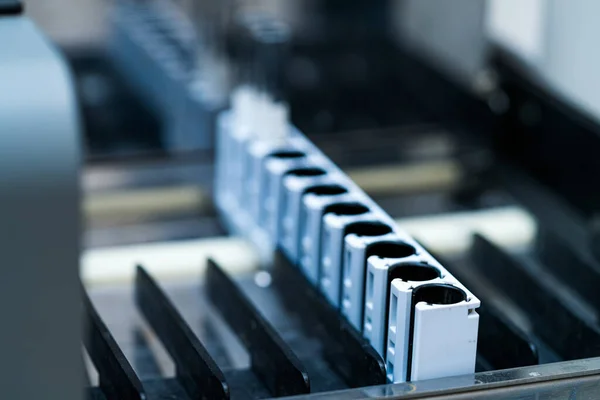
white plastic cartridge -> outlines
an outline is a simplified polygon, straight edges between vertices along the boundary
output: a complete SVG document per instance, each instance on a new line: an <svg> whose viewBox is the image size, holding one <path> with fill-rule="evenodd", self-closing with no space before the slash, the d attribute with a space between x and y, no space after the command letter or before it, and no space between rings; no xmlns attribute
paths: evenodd
<svg viewBox="0 0 600 400"><path fill-rule="evenodd" d="M365 286L364 312L363 327L363 335L381 356L385 358L385 337L387 332L388 314L389 288L392 280L396 277L395 274L399 272L398 267L404 262L421 262L418 251L407 257L398 257L398 255L407 254L407 244L402 242L381 243L376 250L367 260L367 266ZM437 269L437 277L441 276L441 271Z"/></svg>
<svg viewBox="0 0 600 400"><path fill-rule="evenodd" d="M354 202L356 196L349 192L345 187L335 184L315 187L308 191L302 198L302 205L299 229L300 240L299 259L300 268L306 276L314 285L318 285L318 281L320 273L320 269L322 226L322 216L328 212L343 208L346 203L346 208L360 214L368 212L368 208Z"/></svg>
<svg viewBox="0 0 600 400"><path fill-rule="evenodd" d="M359 203L355 204L350 203L333 209L323 216L322 223L321 250L320 272L319 279L319 288L333 306L334 305L337 309L340 305L342 263L344 240L348 226L361 222L368 222L376 220L376 216L367 208L363 205Z"/></svg>
<svg viewBox="0 0 600 400"><path fill-rule="evenodd" d="M270 157L282 159L301 159L306 157L306 153L292 147L289 143L283 144L270 142L262 140L255 142L248 147L248 165L247 178L245 182L247 197L247 206L254 221L258 223L260 219L263 197L266 190L266 178L264 168L264 161Z"/></svg>
<svg viewBox="0 0 600 400"><path fill-rule="evenodd" d="M266 158L263 165L264 175L264 183L265 191L261 193L261 201L262 208L259 214L259 225L266 231L273 242L276 244L279 236L279 223L280 209L282 194L282 179L288 173L294 170L310 166L312 163L309 157L297 158L282 158L277 155L273 155Z"/></svg>
<svg viewBox="0 0 600 400"><path fill-rule="evenodd" d="M476 359L478 323L479 316L474 310L480 305L479 301L469 296L468 292L458 283L449 284L437 279L416 283L415 281L435 277L434 273L427 271L433 267L422 264L408 264L398 268L404 271L403 277L392 280L389 310L389 323L387 337L386 364L388 379L393 382L412 381L473 373Z"/></svg>
<svg viewBox="0 0 600 400"><path fill-rule="evenodd" d="M323 190L323 188L335 188L336 180L340 174L333 173L316 175L318 171L326 172L322 169L303 169L287 174L283 180L283 189L281 210L283 214L279 220L281 225L279 230L280 234L279 242L280 246L293 264L299 263L299 251L302 220L304 217L302 210L302 198L307 191Z"/></svg>
<svg viewBox="0 0 600 400"><path fill-rule="evenodd" d="M344 240L344 253L342 271L342 291L341 312L360 332L363 328L364 296L367 258L371 255L377 255L381 257L403 258L414 255L416 251L413 246L403 243L387 224L371 222L361 222L348 227Z"/></svg>
<svg viewBox="0 0 600 400"><path fill-rule="evenodd" d="M244 161L248 144L254 137L255 133L254 128L252 111L256 108L254 100L258 95L254 89L250 87L242 86L235 91L232 97L233 110L232 119L224 138L226 162L228 193L232 196L237 205L240 203L243 193L242 189L244 184L245 174L244 168L246 163Z"/></svg>
<svg viewBox="0 0 600 400"><path fill-rule="evenodd" d="M243 170L248 183L238 203L225 202L222 189L217 194L217 204L231 230L246 235L262 250L266 261L278 242L291 263L298 265L307 277L371 344L386 362L389 379L398 382L470 373L474 371L477 337L479 301L419 245L395 225L394 221L294 128L290 126L290 136L284 141L267 142L263 139L245 140L247 161ZM219 126L227 133L233 134L233 129L227 129L228 114L224 114ZM410 267L417 266L426 273L407 276ZM438 289L424 289L434 284ZM435 296L435 291L448 294Z"/></svg>

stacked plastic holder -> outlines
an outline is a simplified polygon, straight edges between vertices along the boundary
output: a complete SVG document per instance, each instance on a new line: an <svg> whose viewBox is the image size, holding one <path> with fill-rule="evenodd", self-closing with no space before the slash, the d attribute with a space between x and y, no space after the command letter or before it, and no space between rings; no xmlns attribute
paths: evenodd
<svg viewBox="0 0 600 400"><path fill-rule="evenodd" d="M476 311L481 302L415 241L395 224L393 220L293 126L287 125L282 133L275 135L263 133L272 130L269 126L268 110L252 109L253 102L238 91L232 102L232 109L221 114L217 123L216 179L215 186L216 204L231 232L248 238L260 249L266 264L270 262L274 251L279 248L371 344L385 360L389 380L395 382L410 381L474 373L479 316Z"/></svg>
<svg viewBox="0 0 600 400"><path fill-rule="evenodd" d="M165 147L173 151L207 149L213 146L214 116L224 108L225 100L212 89L197 66L197 45L194 30L188 20L172 2L158 0L145 2L122 0L117 3L111 21L112 25L109 49L116 66L139 96L161 119L163 126ZM223 71L218 66L214 71ZM218 80L213 75L213 82Z"/></svg>

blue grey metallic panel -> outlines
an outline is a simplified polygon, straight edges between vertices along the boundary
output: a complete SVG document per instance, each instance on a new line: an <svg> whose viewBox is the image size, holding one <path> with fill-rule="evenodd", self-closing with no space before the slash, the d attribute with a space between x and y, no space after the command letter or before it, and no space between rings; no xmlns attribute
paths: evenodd
<svg viewBox="0 0 600 400"><path fill-rule="evenodd" d="M0 17L0 38L11 38L1 42L0 51L0 250L2 261L0 268L0 313L3 319L0 335L0 384L3 399L50 399L73 400L82 398L81 384L83 380L81 359L80 304L78 274L80 221L79 216L79 176L80 151L77 110L71 77L62 58L29 20L23 17Z"/></svg>

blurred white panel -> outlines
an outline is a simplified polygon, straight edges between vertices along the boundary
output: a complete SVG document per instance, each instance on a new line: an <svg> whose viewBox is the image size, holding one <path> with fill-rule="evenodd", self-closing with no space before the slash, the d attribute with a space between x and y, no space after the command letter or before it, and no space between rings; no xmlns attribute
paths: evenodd
<svg viewBox="0 0 600 400"><path fill-rule="evenodd" d="M532 216L527 212L519 207L508 206L499 208L476 211L462 212L406 218L397 220L398 225L434 252L442 254L453 254L468 251L471 246L472 237L474 233L480 233L501 245L507 247L520 247L529 245L535 237L537 230L537 226Z"/></svg>
<svg viewBox="0 0 600 400"><path fill-rule="evenodd" d="M600 80L597 75L600 70L600 54L597 50L600 36L600 25L597 20L600 15L600 1L594 0L548 0L548 27L547 42L548 54L544 63L538 67L541 72L558 90L569 98L577 105L593 115L596 119L600 119Z"/></svg>
<svg viewBox="0 0 600 400"><path fill-rule="evenodd" d="M545 32L546 0L489 0L489 5L486 14L486 21L490 36L493 40L514 52L528 61L539 60L543 57L544 49Z"/></svg>
<svg viewBox="0 0 600 400"><path fill-rule="evenodd" d="M530 64L549 85L555 91L596 119L600 119L600 80L596 76L600 70L600 55L596 50L598 37L600 37L600 26L597 22L597 18L600 13L600 3L596 0L489 0L490 4L487 20L487 26L491 38Z"/></svg>
<svg viewBox="0 0 600 400"><path fill-rule="evenodd" d="M481 69L484 63L487 50L487 39L484 29L484 17L487 2L479 0L454 0L450 1L430 0L393 0L392 5L392 16L396 37L404 43L430 58L436 66L462 81L470 82Z"/></svg>
<svg viewBox="0 0 600 400"><path fill-rule="evenodd" d="M215 237L215 238L168 242L153 243L86 250L81 257L80 274L85 284L89 286L108 284L131 283L134 278L136 265L143 265L153 276L162 281L167 280L183 280L196 279L204 272L207 258L212 258L217 262L230 274L242 273L252 271L258 268L260 264L259 256L255 248L249 243L241 239L232 237Z"/></svg>

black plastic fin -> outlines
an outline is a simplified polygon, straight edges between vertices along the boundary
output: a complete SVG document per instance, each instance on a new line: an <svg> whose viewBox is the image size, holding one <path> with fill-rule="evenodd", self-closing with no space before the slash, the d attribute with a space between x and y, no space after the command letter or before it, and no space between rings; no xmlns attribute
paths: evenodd
<svg viewBox="0 0 600 400"><path fill-rule="evenodd" d="M299 270L291 264L283 254L278 251L275 256L273 274L275 286L284 302L289 309L300 315L307 328L315 332L324 341L325 356L330 365L346 382L350 387L358 387L382 384L386 383L385 365L383 359L352 325L316 290Z"/></svg>
<svg viewBox="0 0 600 400"><path fill-rule="evenodd" d="M304 366L279 335L238 287L214 261L209 259L206 275L206 290L211 301L247 349L250 355L252 368L263 381L266 387L276 396L286 396L309 393L310 389L309 379Z"/></svg>
<svg viewBox="0 0 600 400"><path fill-rule="evenodd" d="M174 306L150 275L139 265L136 272L135 289L135 301L147 321L163 344L175 363L177 378L190 397L196 399L229 399L229 389L222 372Z"/></svg>
<svg viewBox="0 0 600 400"><path fill-rule="evenodd" d="M484 276L502 288L507 295L529 316L535 333L560 355L565 359L585 358L589 357L600 356L600 332L597 327L592 326L583 321L562 303L555 295L542 286L519 260L479 235L474 235L474 241L471 255L475 265Z"/></svg>
<svg viewBox="0 0 600 400"><path fill-rule="evenodd" d="M84 336L84 344L91 359L99 375L99 385L107 399L140 400L147 398L141 383L119 346L93 306L82 284L82 300L84 325L86 329Z"/></svg>

